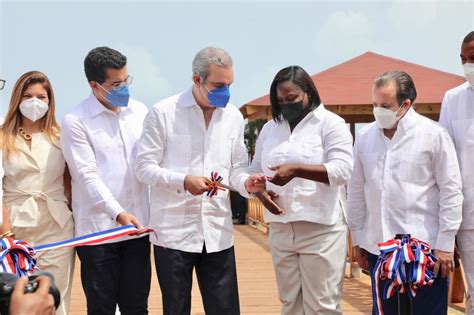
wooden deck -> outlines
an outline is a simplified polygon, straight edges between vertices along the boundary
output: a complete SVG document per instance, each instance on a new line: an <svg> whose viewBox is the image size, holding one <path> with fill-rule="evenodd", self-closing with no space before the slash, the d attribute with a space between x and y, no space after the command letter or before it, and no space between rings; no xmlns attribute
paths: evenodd
<svg viewBox="0 0 474 315"><path fill-rule="evenodd" d="M277 293L274 272L267 240L267 235L256 229L247 225L235 226L235 243L241 310L241 314L279 314L280 304ZM370 282L368 277L363 275L359 278L349 278L349 271L347 271L344 285L343 298L343 306L344 314L354 315L359 314L371 314L371 303ZM80 281L79 260L77 260L72 293L70 315L86 314L86 304ZM149 314L162 314L161 296L156 275L153 269L152 286L149 301ZM192 315L203 315L204 313L196 279L193 286L192 301ZM449 314L463 314L451 309Z"/></svg>

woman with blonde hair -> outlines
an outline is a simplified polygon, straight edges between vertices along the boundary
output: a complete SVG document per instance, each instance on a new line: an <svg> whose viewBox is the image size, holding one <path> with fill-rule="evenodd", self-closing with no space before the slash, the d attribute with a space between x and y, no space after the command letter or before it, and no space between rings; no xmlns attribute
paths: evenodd
<svg viewBox="0 0 474 315"><path fill-rule="evenodd" d="M68 206L70 202L70 177L59 143L60 128L55 119L55 99L50 81L42 72L32 71L22 75L14 85L7 115L1 128L4 172L3 185L4 194L3 201L3 235L13 235L17 239L23 240L33 246L64 240L73 237L74 233L72 214ZM37 254L37 264L40 270L49 272L54 275L56 284L61 293L61 303L56 314L67 314L68 312L74 265L74 249L56 249Z"/></svg>

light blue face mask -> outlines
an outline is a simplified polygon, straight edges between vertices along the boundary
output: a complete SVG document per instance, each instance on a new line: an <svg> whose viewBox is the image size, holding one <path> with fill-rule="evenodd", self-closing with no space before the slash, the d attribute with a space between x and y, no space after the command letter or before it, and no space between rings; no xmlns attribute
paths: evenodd
<svg viewBox="0 0 474 315"><path fill-rule="evenodd" d="M214 89L210 91L209 91L205 85L203 85L208 92L207 97L210 104L215 107L225 108L229 101L230 97L230 92L229 85Z"/></svg>
<svg viewBox="0 0 474 315"><path fill-rule="evenodd" d="M99 84L99 85L102 89L108 93L107 97L105 97L108 102L109 102L111 106L116 107L127 107L128 105L129 100L130 96L129 89L127 85L125 85L118 89L113 89L110 91L108 91Z"/></svg>

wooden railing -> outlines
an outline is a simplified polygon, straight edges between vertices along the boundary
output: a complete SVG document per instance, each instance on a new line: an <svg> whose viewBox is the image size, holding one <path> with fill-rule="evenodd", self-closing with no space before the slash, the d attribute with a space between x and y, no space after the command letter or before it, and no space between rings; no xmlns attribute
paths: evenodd
<svg viewBox="0 0 474 315"><path fill-rule="evenodd" d="M254 227L258 228L262 230L267 234L269 230L269 224L264 222L264 215L265 209L263 205L258 199L254 198L250 198L249 200L248 198L248 217L247 217L249 224L250 225Z"/></svg>

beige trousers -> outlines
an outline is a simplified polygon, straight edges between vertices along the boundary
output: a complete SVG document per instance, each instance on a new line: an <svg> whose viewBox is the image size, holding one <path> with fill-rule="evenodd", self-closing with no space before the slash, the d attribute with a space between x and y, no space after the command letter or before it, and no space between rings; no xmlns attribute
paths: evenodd
<svg viewBox="0 0 474 315"><path fill-rule="evenodd" d="M465 305L466 309L465 314L474 315L474 308L472 304L472 298L474 298L474 230L462 230L458 232L457 237L457 241L461 258L462 264L467 282L469 287L466 290L468 294L468 298Z"/></svg>
<svg viewBox="0 0 474 315"><path fill-rule="evenodd" d="M342 219L333 225L325 225L303 221L284 223L271 222L269 243L276 275L277 285L280 299L282 303L281 314L296 315L329 314L342 314L341 298L347 250L347 235L348 231L346 223Z"/></svg>
<svg viewBox="0 0 474 315"><path fill-rule="evenodd" d="M63 249L54 249L36 254L37 265L41 271L48 272L54 276L55 283L61 295L61 303L56 311L56 315L67 315L69 312L70 301L75 260L75 250L72 248L67 248ZM24 241L33 246L45 244L69 239L74 236L74 225L71 218L62 231L54 221L47 219L47 214L40 219L41 227L45 230L40 233L37 228L14 228L15 237Z"/></svg>

